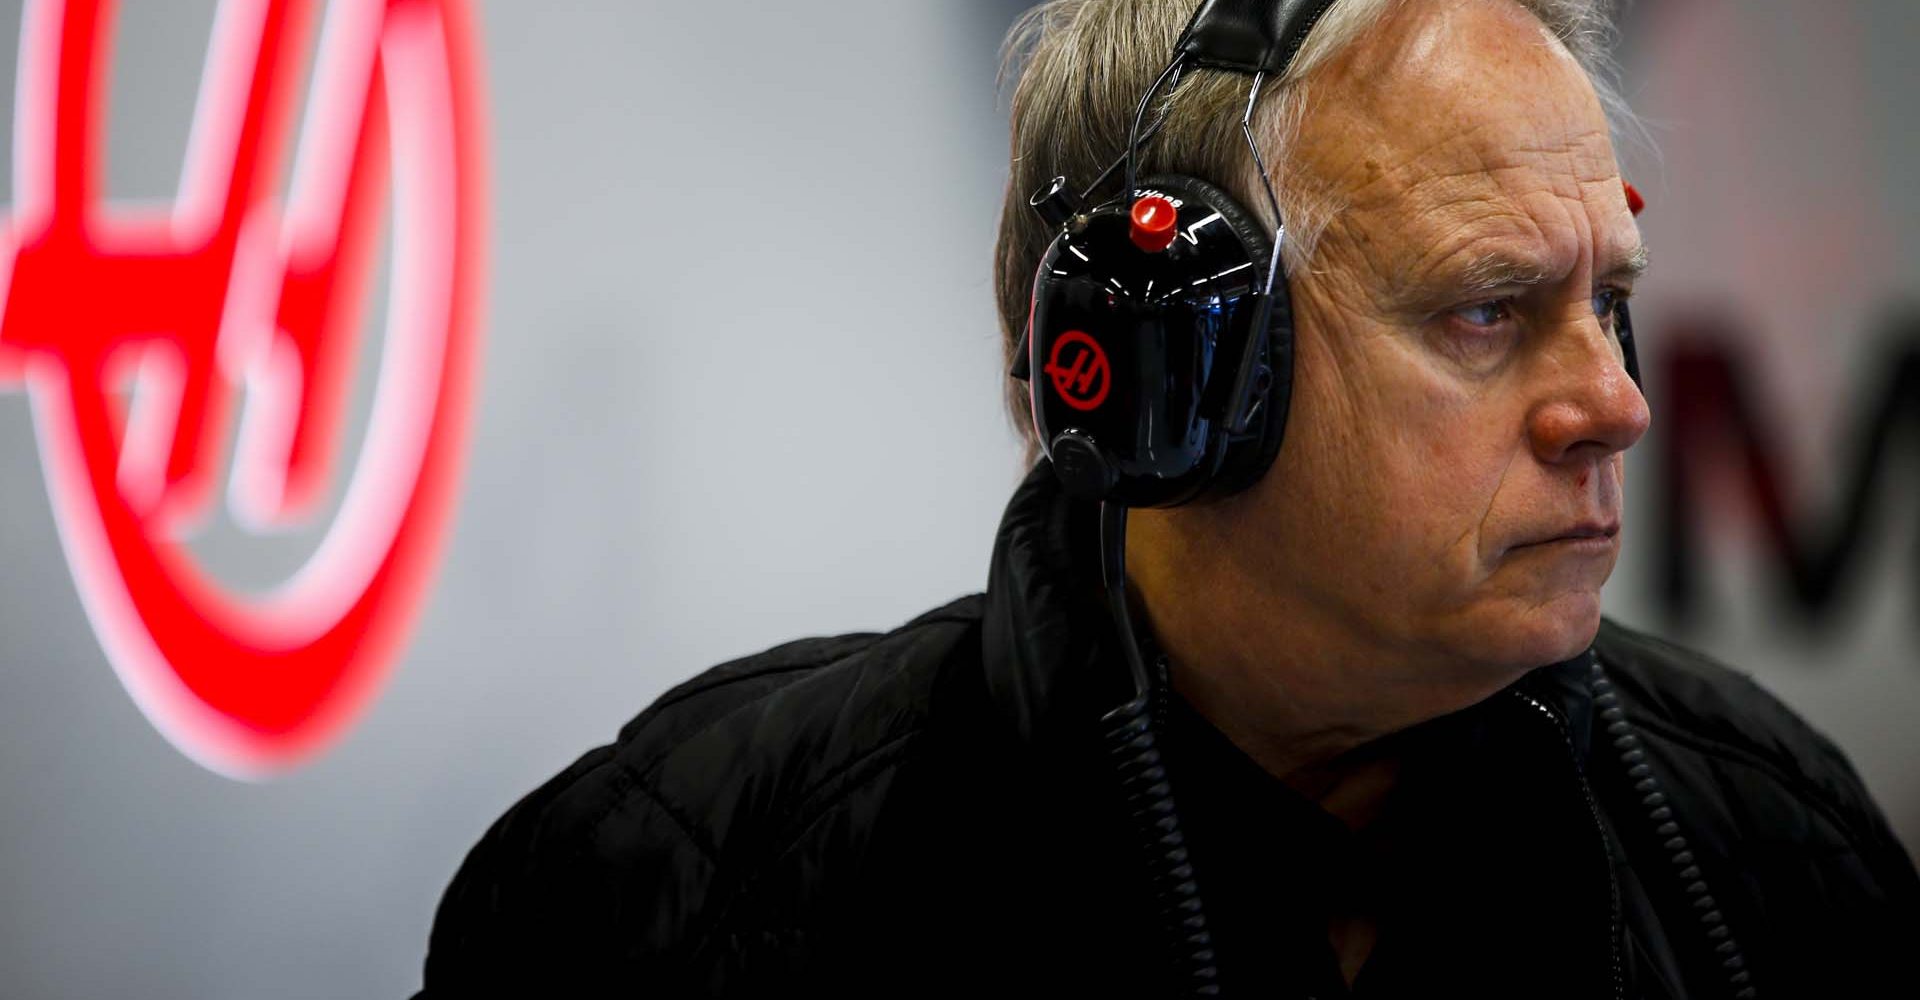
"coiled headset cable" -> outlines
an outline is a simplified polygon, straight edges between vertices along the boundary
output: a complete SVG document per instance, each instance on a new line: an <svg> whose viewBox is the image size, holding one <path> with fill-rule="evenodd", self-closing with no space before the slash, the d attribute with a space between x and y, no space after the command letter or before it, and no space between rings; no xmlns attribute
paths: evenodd
<svg viewBox="0 0 1920 1000"><path fill-rule="evenodd" d="M1101 504L1102 579L1131 677L1134 692L1129 700L1101 716L1107 752L1117 772L1127 811L1143 850L1153 896L1167 938L1182 994L1193 996L1220 996L1219 978L1210 931L1175 806L1170 780L1158 743L1158 715L1167 682L1163 657L1150 673L1133 630L1125 593L1124 549L1127 506L1111 501Z"/></svg>
<svg viewBox="0 0 1920 1000"><path fill-rule="evenodd" d="M1668 852L1670 869L1680 883L1686 912L1692 914L1711 952L1711 960L1725 975L1729 994L1737 1000L1751 1000L1758 995L1740 948L1713 894L1652 768L1640 740L1626 719L1617 693L1605 673L1597 654L1590 653L1590 686L1606 732L1660 846Z"/></svg>

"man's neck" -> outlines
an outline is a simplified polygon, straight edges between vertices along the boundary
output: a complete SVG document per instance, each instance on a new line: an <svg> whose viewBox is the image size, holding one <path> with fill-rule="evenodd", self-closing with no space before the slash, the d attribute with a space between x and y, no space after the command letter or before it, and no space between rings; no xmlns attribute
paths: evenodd
<svg viewBox="0 0 1920 1000"><path fill-rule="evenodd" d="M1399 772L1401 741L1392 737L1422 723L1461 710L1486 698L1519 677L1419 662L1407 651L1373 649L1338 634L1338 629L1314 627L1315 616L1304 609L1288 609L1282 595L1259 595L1257 603L1230 586L1206 592L1177 588L1143 595L1143 617L1168 661L1173 688L1203 717L1262 768L1358 830L1377 816Z"/></svg>
<svg viewBox="0 0 1920 1000"><path fill-rule="evenodd" d="M1323 728L1310 725L1304 719L1285 719L1290 711L1272 711L1270 699L1246 697L1245 685L1221 684L1216 677L1176 666L1172 674L1174 687L1193 708L1244 753L1271 774L1355 830L1367 827L1379 816L1400 772L1401 756L1391 734L1357 727Z"/></svg>

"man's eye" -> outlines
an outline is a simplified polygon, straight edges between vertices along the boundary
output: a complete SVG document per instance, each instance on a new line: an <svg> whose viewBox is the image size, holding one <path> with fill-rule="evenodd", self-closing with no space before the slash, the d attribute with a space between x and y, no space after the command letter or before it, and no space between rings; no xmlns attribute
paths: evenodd
<svg viewBox="0 0 1920 1000"><path fill-rule="evenodd" d="M1507 320L1511 315L1511 304L1509 300L1501 299L1460 307L1453 310L1453 314L1471 326L1482 327L1493 327Z"/></svg>
<svg viewBox="0 0 1920 1000"><path fill-rule="evenodd" d="M1627 294L1618 289L1608 288L1597 291L1592 299L1594 312L1597 317L1601 318L1603 327L1610 330L1616 325L1618 313L1621 306L1627 299Z"/></svg>

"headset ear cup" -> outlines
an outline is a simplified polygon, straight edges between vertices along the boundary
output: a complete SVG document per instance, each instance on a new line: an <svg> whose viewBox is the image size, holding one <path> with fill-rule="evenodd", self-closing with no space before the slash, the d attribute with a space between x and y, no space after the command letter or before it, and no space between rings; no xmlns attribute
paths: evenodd
<svg viewBox="0 0 1920 1000"><path fill-rule="evenodd" d="M1257 409L1246 434L1227 439L1224 422L1213 432L1219 436L1220 464L1206 491L1213 496L1224 496L1244 490L1260 479L1270 468L1284 439L1293 385L1294 337L1290 290L1283 269L1276 274L1267 321L1267 348L1262 359L1268 370L1266 391L1255 395ZM1257 268L1267 268L1273 249L1267 226L1222 188L1204 180L1184 175L1164 174L1143 179L1143 186L1166 190L1192 202L1199 202L1218 213L1247 249Z"/></svg>
<svg viewBox="0 0 1920 1000"><path fill-rule="evenodd" d="M1623 301L1617 306L1616 335L1621 345L1624 368L1637 389L1644 391L1637 355L1637 350L1632 321L1628 303Z"/></svg>
<svg viewBox="0 0 1920 1000"><path fill-rule="evenodd" d="M1065 485L1076 495L1116 500L1129 506L1173 506L1221 492L1223 470L1236 490L1260 477L1274 452L1286 409L1272 389L1290 385L1292 355L1285 322L1275 328L1273 316L1288 317L1284 296L1269 293L1271 244L1262 224L1220 188L1194 178L1161 176L1147 179L1142 188L1071 217L1038 261L1029 309L1025 366L1035 431ZM1141 221L1140 200L1151 195L1171 201L1173 230ZM1060 448L1073 452L1067 462L1054 452Z"/></svg>

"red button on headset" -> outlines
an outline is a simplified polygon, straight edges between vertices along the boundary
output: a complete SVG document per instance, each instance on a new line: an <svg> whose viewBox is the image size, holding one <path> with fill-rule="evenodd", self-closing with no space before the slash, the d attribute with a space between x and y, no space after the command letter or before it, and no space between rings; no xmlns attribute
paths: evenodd
<svg viewBox="0 0 1920 1000"><path fill-rule="evenodd" d="M1173 204L1166 198L1156 195L1145 195L1135 202L1130 213L1130 237L1133 243L1145 252L1154 253L1163 251L1171 245L1176 235L1177 212Z"/></svg>

